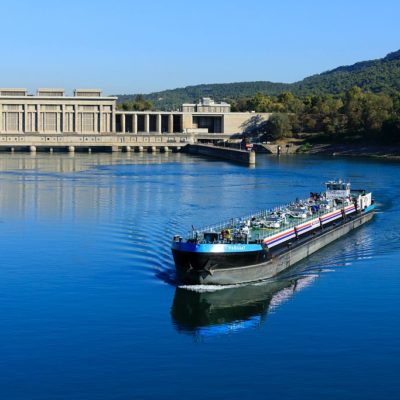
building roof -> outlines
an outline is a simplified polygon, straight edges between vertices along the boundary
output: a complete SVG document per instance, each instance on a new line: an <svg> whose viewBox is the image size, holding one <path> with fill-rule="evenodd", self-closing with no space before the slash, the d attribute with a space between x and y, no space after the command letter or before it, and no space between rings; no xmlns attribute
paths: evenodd
<svg viewBox="0 0 400 400"><path fill-rule="evenodd" d="M59 99L60 97L65 98L97 98L108 99L112 100L117 99L117 97L111 96L102 96L102 90L98 89L75 89L72 96L65 96L65 90L62 88L41 88L37 89L36 94L29 94L28 89L24 88L0 88L0 97L26 97L33 98L42 97L51 98L53 97Z"/></svg>

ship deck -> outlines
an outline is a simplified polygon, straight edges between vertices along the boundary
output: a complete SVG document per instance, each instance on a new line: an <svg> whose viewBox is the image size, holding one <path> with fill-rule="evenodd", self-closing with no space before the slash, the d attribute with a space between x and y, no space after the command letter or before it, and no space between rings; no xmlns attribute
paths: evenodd
<svg viewBox="0 0 400 400"><path fill-rule="evenodd" d="M319 211L304 218L299 218L287 217L287 223L283 224L280 228L268 228L250 227L247 242L252 243L262 240L308 222L332 212L341 210L340 206L323 212ZM209 232L214 232L218 233L228 229L234 232L239 230L240 223L253 218L260 220L272 212L277 212L281 210L281 208L275 208L277 209L265 210L244 217L234 218L214 225L206 226L198 230L196 230L197 234L203 234ZM235 239L234 235L232 235L228 243L243 243L243 241ZM193 233L194 232L189 232L189 238ZM223 239L220 243L227 243ZM306 204L306 199L302 201Z"/></svg>

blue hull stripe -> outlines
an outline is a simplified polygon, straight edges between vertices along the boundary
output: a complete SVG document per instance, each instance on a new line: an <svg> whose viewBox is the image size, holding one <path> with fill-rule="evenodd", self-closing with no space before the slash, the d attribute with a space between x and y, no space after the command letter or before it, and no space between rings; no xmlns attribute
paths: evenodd
<svg viewBox="0 0 400 400"><path fill-rule="evenodd" d="M271 245L279 244L277 243L279 242L285 241L291 238L295 237L294 231L284 236L278 238L274 240L265 243L270 247L271 247Z"/></svg>
<svg viewBox="0 0 400 400"><path fill-rule="evenodd" d="M332 220L337 219L341 217L341 211L338 211L340 212L334 214L331 216L327 218L326 217L321 218L323 224L324 224L331 221Z"/></svg>
<svg viewBox="0 0 400 400"><path fill-rule="evenodd" d="M307 223L300 225L296 226L296 231L298 235L305 233L313 229L315 229L320 228L321 224L319 218L315 218L317 219L312 220Z"/></svg>
<svg viewBox="0 0 400 400"><path fill-rule="evenodd" d="M308 231L308 230L315 229L320 227L320 225L314 224L315 225L310 225L297 230L296 230L298 234L304 233Z"/></svg>
<svg viewBox="0 0 400 400"><path fill-rule="evenodd" d="M200 244L181 242L173 242L172 249L186 252L203 253L236 253L249 252L260 251L264 248L259 244Z"/></svg>
<svg viewBox="0 0 400 400"><path fill-rule="evenodd" d="M375 208L375 204L373 204L371 205L366 208L365 208L363 212L366 213L373 211Z"/></svg>

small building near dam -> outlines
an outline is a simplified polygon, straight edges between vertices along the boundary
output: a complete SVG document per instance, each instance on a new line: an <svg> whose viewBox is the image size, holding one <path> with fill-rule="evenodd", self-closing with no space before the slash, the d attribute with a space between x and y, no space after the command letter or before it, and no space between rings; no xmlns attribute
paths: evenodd
<svg viewBox="0 0 400 400"><path fill-rule="evenodd" d="M256 121L268 119L270 114L266 113L232 112L229 103L215 103L211 98L203 98L198 104L183 104L179 111L125 111L117 110L117 97L104 96L100 89L75 89L72 95L66 95L64 90L56 88L40 89L33 95L28 93L28 89L4 88L0 90L0 146L32 146L48 144L54 146L80 146L92 144L93 146L110 145L114 140L118 146L121 142L129 146L178 146L178 143L219 140L229 138L233 135L242 133L246 127Z"/></svg>

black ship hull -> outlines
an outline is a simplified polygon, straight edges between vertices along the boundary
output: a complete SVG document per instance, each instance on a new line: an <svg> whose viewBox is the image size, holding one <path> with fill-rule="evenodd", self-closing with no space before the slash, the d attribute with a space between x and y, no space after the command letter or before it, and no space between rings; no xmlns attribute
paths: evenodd
<svg viewBox="0 0 400 400"><path fill-rule="evenodd" d="M222 252L212 251L208 252L195 249L177 245L172 250L175 263L178 281L189 284L236 284L261 280L273 277L318 250L364 224L372 219L374 213L372 209L370 212L357 214L319 229L310 233L284 243L270 251L260 244L258 250L256 245L252 245L252 251L238 251L232 252L226 251Z"/></svg>

